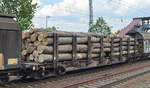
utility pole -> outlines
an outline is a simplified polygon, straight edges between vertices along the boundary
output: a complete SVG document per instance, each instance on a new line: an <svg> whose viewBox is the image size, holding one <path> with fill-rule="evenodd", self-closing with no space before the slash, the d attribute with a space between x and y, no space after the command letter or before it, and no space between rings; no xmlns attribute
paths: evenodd
<svg viewBox="0 0 150 88"><path fill-rule="evenodd" d="M48 27L48 18L50 18L50 16L46 16L46 30Z"/></svg>
<svg viewBox="0 0 150 88"><path fill-rule="evenodd" d="M93 31L92 30L93 18L93 4L92 0L89 0L89 32Z"/></svg>

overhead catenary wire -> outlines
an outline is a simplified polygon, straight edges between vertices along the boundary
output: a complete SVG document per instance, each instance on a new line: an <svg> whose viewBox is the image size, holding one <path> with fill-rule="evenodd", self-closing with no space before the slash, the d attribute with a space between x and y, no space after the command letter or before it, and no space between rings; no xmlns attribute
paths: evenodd
<svg viewBox="0 0 150 88"><path fill-rule="evenodd" d="M56 10L64 10L69 13L68 14L72 15L72 16L82 16L82 17L86 17L87 18L90 15L88 14L88 9L86 13L86 10L74 9L68 7L60 8ZM131 8L127 5L123 3L122 3L123 6L127 8ZM52 16L51 20L53 19L53 20L58 18L58 16L55 17L55 16ZM93 15L93 17L95 19L98 18L99 16ZM120 5L120 3L116 1L114 1L117 5ZM37 15L36 18L40 18L43 19L43 17L38 17ZM140 13L141 14L145 13L146 12ZM109 18L109 17L104 17L104 18ZM144 11L142 10L142 11ZM133 8L134 8L134 7ZM138 10L138 9L137 10ZM63 16L62 16L63 17ZM61 18L61 17L60 17ZM117 17L118 18L118 17ZM122 17L121 17L122 18ZM63 18L64 19L64 18ZM125 20L125 19L124 20ZM70 20L71 21L71 20ZM86 22L87 22L87 21Z"/></svg>
<svg viewBox="0 0 150 88"><path fill-rule="evenodd" d="M73 13L72 15L76 14L84 17L88 17L89 15L88 12L86 13L85 10L81 10L81 9L72 9L67 7L63 7L63 9L62 8L60 8L56 10L65 10L67 12ZM127 8L134 8L134 9L140 10L135 7L129 7L127 4L122 3L123 6ZM115 2L117 5L120 5L120 2L113 0L113 2ZM141 10L141 12L143 12L143 13L141 13L142 15L143 13L147 13L148 14L147 12L144 11L144 10ZM99 16L93 15L94 18L100 17ZM37 17L37 18L40 18L40 17ZM125 2L124 0L123 2ZM127 3L127 2L126 2ZM88 10L87 10L88 11Z"/></svg>
<svg viewBox="0 0 150 88"><path fill-rule="evenodd" d="M130 6L128 5L129 3L122 0L119 2L114 0L112 1L119 5L122 5L123 7L135 9L136 10L140 12L135 14L141 14L142 15L146 14L150 14L150 13L146 12L145 10L137 9L137 7ZM121 1L122 1L122 2L121 3ZM127 3L127 4L126 5L126 3Z"/></svg>

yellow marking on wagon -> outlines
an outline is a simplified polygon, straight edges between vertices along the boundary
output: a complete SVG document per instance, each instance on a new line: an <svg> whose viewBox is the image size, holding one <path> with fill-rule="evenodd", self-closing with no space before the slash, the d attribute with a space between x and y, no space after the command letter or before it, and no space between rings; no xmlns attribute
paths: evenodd
<svg viewBox="0 0 150 88"><path fill-rule="evenodd" d="M8 65L11 65L18 64L18 59L16 58L9 58L8 61Z"/></svg>

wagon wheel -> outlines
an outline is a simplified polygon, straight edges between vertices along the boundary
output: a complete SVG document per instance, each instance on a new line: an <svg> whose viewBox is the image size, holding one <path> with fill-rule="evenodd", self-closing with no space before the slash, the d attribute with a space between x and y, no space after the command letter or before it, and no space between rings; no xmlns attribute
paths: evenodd
<svg viewBox="0 0 150 88"><path fill-rule="evenodd" d="M45 73L41 71L34 73L34 77L33 78L37 80L43 79L45 77Z"/></svg>
<svg viewBox="0 0 150 88"><path fill-rule="evenodd" d="M3 77L0 79L2 83L6 83L9 82L9 78L8 74L2 74Z"/></svg>
<svg viewBox="0 0 150 88"><path fill-rule="evenodd" d="M129 59L128 62L128 64L131 64L135 61L133 59Z"/></svg>
<svg viewBox="0 0 150 88"><path fill-rule="evenodd" d="M56 73L58 75L64 75L66 73L66 69L64 67L60 66L58 68L57 66Z"/></svg>

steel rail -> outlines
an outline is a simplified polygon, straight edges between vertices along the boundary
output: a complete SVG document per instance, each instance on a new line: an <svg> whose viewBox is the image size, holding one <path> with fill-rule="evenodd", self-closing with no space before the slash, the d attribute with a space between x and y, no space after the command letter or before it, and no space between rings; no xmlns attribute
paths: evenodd
<svg viewBox="0 0 150 88"><path fill-rule="evenodd" d="M127 73L132 72L145 68L150 67L150 65L147 65L143 66L131 69L120 72L112 74L106 74L102 76L104 77L94 78L96 79L91 79L86 81L73 84L65 86L64 88L77 88L79 86L87 84L92 83L103 80L109 79L115 76L122 75Z"/></svg>

